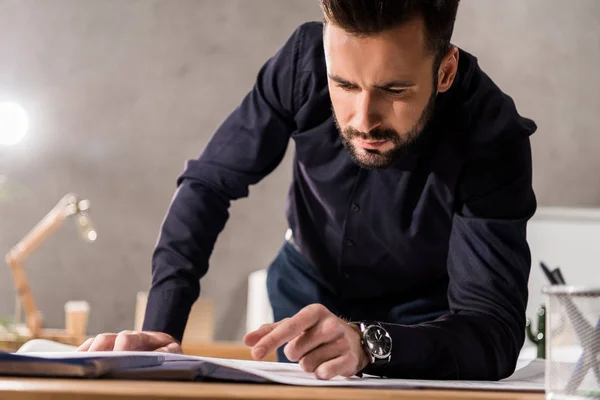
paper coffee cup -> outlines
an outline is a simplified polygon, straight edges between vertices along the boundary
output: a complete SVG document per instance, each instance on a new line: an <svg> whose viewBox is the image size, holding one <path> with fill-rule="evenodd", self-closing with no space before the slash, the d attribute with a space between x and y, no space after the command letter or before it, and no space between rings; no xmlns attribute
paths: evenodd
<svg viewBox="0 0 600 400"><path fill-rule="evenodd" d="M65 305L65 323L67 334L75 336L84 336L87 332L90 308L88 301L68 301Z"/></svg>

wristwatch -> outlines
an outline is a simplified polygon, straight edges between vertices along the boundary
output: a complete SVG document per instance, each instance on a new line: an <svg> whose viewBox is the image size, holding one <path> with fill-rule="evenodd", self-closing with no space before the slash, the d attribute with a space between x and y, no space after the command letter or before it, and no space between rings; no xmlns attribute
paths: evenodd
<svg viewBox="0 0 600 400"><path fill-rule="evenodd" d="M391 359L392 340L388 332L377 322L362 321L360 322L352 322L359 327L361 334L361 344L367 354L370 358L370 363L368 367L378 367L389 363Z"/></svg>

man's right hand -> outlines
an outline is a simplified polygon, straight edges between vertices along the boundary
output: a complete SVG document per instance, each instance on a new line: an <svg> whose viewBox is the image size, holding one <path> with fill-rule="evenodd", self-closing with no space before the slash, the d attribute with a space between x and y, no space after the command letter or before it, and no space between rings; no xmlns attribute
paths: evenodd
<svg viewBox="0 0 600 400"><path fill-rule="evenodd" d="M108 333L100 334L93 338L86 340L76 351L155 351L173 353L182 353L180 343L171 336L165 333L156 332L123 331L117 334L113 333Z"/></svg>

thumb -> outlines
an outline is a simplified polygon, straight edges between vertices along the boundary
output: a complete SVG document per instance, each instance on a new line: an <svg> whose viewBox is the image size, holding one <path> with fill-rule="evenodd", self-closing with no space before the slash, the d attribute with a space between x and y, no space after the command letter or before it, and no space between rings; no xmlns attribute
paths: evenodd
<svg viewBox="0 0 600 400"><path fill-rule="evenodd" d="M183 352L181 346L177 343L171 343L167 345L157 349L154 351L159 352L171 353L182 354Z"/></svg>
<svg viewBox="0 0 600 400"><path fill-rule="evenodd" d="M178 341L170 335L165 333L159 332L139 332L142 336L147 347L152 350L156 349L173 344L179 345Z"/></svg>

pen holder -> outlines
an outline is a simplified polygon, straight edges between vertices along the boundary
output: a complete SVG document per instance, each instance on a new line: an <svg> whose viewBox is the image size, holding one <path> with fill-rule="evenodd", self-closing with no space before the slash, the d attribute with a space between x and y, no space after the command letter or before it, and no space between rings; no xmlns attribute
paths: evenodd
<svg viewBox="0 0 600 400"><path fill-rule="evenodd" d="M543 288L543 292L546 296L546 326L547 330L546 345L546 398L551 399L583 399L600 397L600 288L586 288L560 285Z"/></svg>

